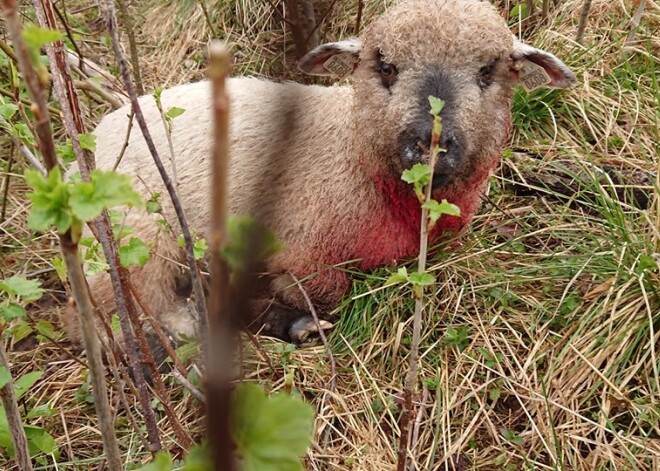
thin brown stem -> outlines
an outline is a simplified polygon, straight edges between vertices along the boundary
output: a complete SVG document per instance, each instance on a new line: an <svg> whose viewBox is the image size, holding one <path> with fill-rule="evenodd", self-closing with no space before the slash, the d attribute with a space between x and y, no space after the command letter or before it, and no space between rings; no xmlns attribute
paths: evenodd
<svg viewBox="0 0 660 471"><path fill-rule="evenodd" d="M10 150L8 156L8 160L6 174L4 179L3 188L2 203L2 207L0 210L0 226L5 220L7 203L8 201L8 193L11 180L11 173L14 160L15 143L12 139Z"/></svg>
<svg viewBox="0 0 660 471"><path fill-rule="evenodd" d="M109 268L116 301L117 309L131 367L133 371L139 400L142 408L146 424L152 452L158 451L161 447L159 434L154 411L151 406L148 388L140 367L137 348L129 318L136 317L137 313L128 293L128 273L120 265L117 247L112 234L112 228L107 210L89 226L101 243ZM89 180L91 171L95 168L94 156L91 152L82 148L79 141L79 135L85 131L80 104L70 71L62 41L56 41L45 49L52 66L55 92L62 109L63 120L67 133L71 139L72 145L83 180ZM44 26L51 28L56 26L51 0L33 0L39 22Z"/></svg>
<svg viewBox="0 0 660 471"><path fill-rule="evenodd" d="M145 91L142 82L139 61L139 56L134 31L133 21L126 4L124 0L116 0L122 17L122 22L128 38L130 58L137 92L140 95L144 95Z"/></svg>
<svg viewBox="0 0 660 471"><path fill-rule="evenodd" d="M32 471L33 467L30 458L27 440L23 426L13 383L11 379L6 385L0 388L0 396L8 425L12 443L14 447L15 458L20 470L25 471ZM5 350L2 342L0 342L0 367L10 371L10 366L6 356Z"/></svg>
<svg viewBox="0 0 660 471"><path fill-rule="evenodd" d="M576 35L576 42L581 45L583 38L584 34L590 9L591 8L592 0L584 0L581 11L579 19L578 27Z"/></svg>
<svg viewBox="0 0 660 471"><path fill-rule="evenodd" d="M358 0L356 20L354 30L354 35L358 35L361 29L361 24L364 5L364 0Z"/></svg>
<svg viewBox="0 0 660 471"><path fill-rule="evenodd" d="M635 42L637 29L639 26L644 12L647 4L647 0L640 0L636 10L630 22L631 30L627 38L624 46L624 50L630 47Z"/></svg>
<svg viewBox="0 0 660 471"><path fill-rule="evenodd" d="M59 235L61 249L67 269L70 284L82 326L83 342L88 360L91 383L94 390L94 403L99 420L104 450L108 468L112 471L120 471L122 467L109 404L99 341L95 328L94 313L79 257L77 243L72 239L70 231ZM1 0L1 5L14 46L19 66L32 101L34 105L32 109L36 123L35 128L40 150L48 171L58 166L46 100L46 92L32 65L21 32L21 26L17 11L18 5L16 0Z"/></svg>
<svg viewBox="0 0 660 471"><path fill-rule="evenodd" d="M414 416L413 397L417 383L418 369L419 347L421 339L421 329L424 304L424 286L413 286L415 297L415 303L413 321L413 334L409 356L409 368L405 378L404 389L404 402L402 410L397 467L397 471L404 471L406 467L410 434L410 425ZM429 210L422 206L421 212L420 235L420 247L418 259L418 273L425 273L428 250ZM430 156L428 164L430 168L429 183L425 188L424 204L432 199L432 190L433 172L439 152L440 133L434 129L432 136Z"/></svg>
<svg viewBox="0 0 660 471"><path fill-rule="evenodd" d="M214 118L214 143L212 161L213 166L211 227L209 240L211 280L209 306L209 326L210 330L206 348L207 376L207 423L215 470L235 471L236 467L233 451L234 446L230 431L231 368L235 341L234 330L235 325L230 304L229 273L228 267L221 252L226 240L226 231L225 227L227 214L226 189L229 147L229 99L226 89L226 79L229 73L231 60L227 47L219 42L214 42L209 49L209 64L208 75L212 85L212 106Z"/></svg>
<svg viewBox="0 0 660 471"><path fill-rule="evenodd" d="M190 270L196 310L197 319L204 331L206 323L207 311L203 286L197 265L195 260L192 235L181 203L175 188L162 162L150 133L139 103L137 95L130 76L125 58L119 42L116 18L114 10L114 4L112 0L103 0L104 15L106 20L106 24L111 40L112 46L126 90L130 98L132 109L150 153L171 199L185 242L186 260Z"/></svg>

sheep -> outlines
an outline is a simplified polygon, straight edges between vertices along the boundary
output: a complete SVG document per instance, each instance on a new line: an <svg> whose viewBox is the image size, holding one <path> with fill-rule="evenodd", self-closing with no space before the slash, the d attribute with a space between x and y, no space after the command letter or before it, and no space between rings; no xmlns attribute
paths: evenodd
<svg viewBox="0 0 660 471"><path fill-rule="evenodd" d="M442 145L445 150L434 169L433 198L446 199L460 208L460 217L442 216L430 237L435 240L445 233L458 233L467 227L478 208L488 178L497 166L510 132L512 89L518 84L564 88L574 85L575 76L559 58L516 40L494 7L478 0L403 0L374 20L359 37L316 47L300 61L299 68L309 75L349 77L349 83L327 86L279 83L257 78L237 77L228 80L231 110L229 189L229 213L252 215L273 230L284 248L267 261L266 286L243 321L252 329L296 344L310 341L318 332L293 278L304 279L305 288L323 319L322 329L330 328L334 319L329 316L350 287L349 275L335 266L351 261L353 267L367 271L412 257L419 249L420 206L409 186L400 179L403 170L426 160L423 144L430 143L431 129L428 96L444 99ZM203 238L209 225L211 119L209 82L200 82L172 87L162 93L163 106L185 108L185 113L174 120L172 135L177 173L178 191L189 222ZM168 232L143 212L127 209L125 225L150 244L153 255L143 268L131 268L133 282L164 326L173 333L195 335L186 303L186 275L178 267L184 258L175 233ZM136 176L135 184L146 197L156 191L166 194L142 136L134 130L117 171ZM96 128L98 167L113 168L120 153L128 124L126 107L105 116ZM169 153L165 131L152 97L146 96L139 100L151 133L166 164ZM90 290L103 310L111 314L116 309L107 273L89 278ZM70 308L64 316L69 338L80 338L75 308ZM163 216L176 228L172 207L163 197Z"/></svg>

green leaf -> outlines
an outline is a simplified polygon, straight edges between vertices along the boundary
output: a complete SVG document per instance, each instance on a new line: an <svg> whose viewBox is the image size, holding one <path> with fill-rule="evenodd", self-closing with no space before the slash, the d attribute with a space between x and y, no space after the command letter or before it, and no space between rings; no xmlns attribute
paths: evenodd
<svg viewBox="0 0 660 471"><path fill-rule="evenodd" d="M418 272L416 271L409 274L408 279L413 285L418 286L427 286L432 285L435 281L435 277L429 273L423 272Z"/></svg>
<svg viewBox="0 0 660 471"><path fill-rule="evenodd" d="M96 136L87 132L86 134L79 134L79 141L80 145L83 149L88 150L92 152L96 152Z"/></svg>
<svg viewBox="0 0 660 471"><path fill-rule="evenodd" d="M50 417L55 414L56 410L47 404L44 404L31 408L26 417L28 419L32 419L42 417Z"/></svg>
<svg viewBox="0 0 660 471"><path fill-rule="evenodd" d="M140 195L133 189L130 177L111 171L97 170L92 171L90 182L80 182L71 186L69 203L73 214L82 221L87 222L100 215L103 209L124 205L139 207L142 203Z"/></svg>
<svg viewBox="0 0 660 471"><path fill-rule="evenodd" d="M53 226L61 233L66 232L71 226L73 222L73 218L68 207L69 193L67 185L62 181L60 169L56 167L49 172L48 177L45 177L35 170L25 170L24 175L27 183L33 190L28 196L32 203L32 207L28 221L28 227L35 230L42 231L46 230Z"/></svg>
<svg viewBox="0 0 660 471"><path fill-rule="evenodd" d="M405 266L399 268L396 273L391 275L385 282L384 286L388 286L401 283L408 281L408 274Z"/></svg>
<svg viewBox="0 0 660 471"><path fill-rule="evenodd" d="M196 446L189 450L184 460L183 471L211 471L214 469L211 455L207 446Z"/></svg>
<svg viewBox="0 0 660 471"><path fill-rule="evenodd" d="M438 98L433 96L429 96L428 99L431 107L430 114L434 116L434 117L438 117L440 114L445 104L444 101Z"/></svg>
<svg viewBox="0 0 660 471"><path fill-rule="evenodd" d="M199 260L204 257L205 254L208 248L207 243L205 239L197 239L193 245L193 249L194 255L195 260Z"/></svg>
<svg viewBox="0 0 660 471"><path fill-rule="evenodd" d="M4 320L8 322L13 320L17 318L21 318L26 316L26 310L21 306L17 304L12 303L4 305L0 305L0 315Z"/></svg>
<svg viewBox="0 0 660 471"><path fill-rule="evenodd" d="M431 165L421 164L415 164L411 168L404 171L401 178L405 182L413 185L416 196L421 203L425 198L423 191L424 187L430 183L432 170Z"/></svg>
<svg viewBox="0 0 660 471"><path fill-rule="evenodd" d="M0 291L3 291L10 295L19 297L24 302L31 302L39 299L43 295L44 291L40 286L40 282L37 280L32 280L20 275L16 275L0 281Z"/></svg>
<svg viewBox="0 0 660 471"><path fill-rule="evenodd" d="M39 27L34 24L28 24L23 28L22 35L28 49L37 53L42 46L58 40L62 38L62 34L58 31Z"/></svg>
<svg viewBox="0 0 660 471"><path fill-rule="evenodd" d="M146 203L146 210L148 214L158 213L162 213L162 206L159 200L161 195L158 191L151 194L149 199Z"/></svg>
<svg viewBox="0 0 660 471"><path fill-rule="evenodd" d="M127 268L134 265L144 266L150 257L149 249L145 245L141 239L133 237L130 240L128 245L123 245L119 247L119 253L121 265Z"/></svg>
<svg viewBox="0 0 660 471"><path fill-rule="evenodd" d="M44 372L36 371L25 374L16 380L15 379L14 384L16 395L16 399L18 400L40 379Z"/></svg>
<svg viewBox="0 0 660 471"><path fill-rule="evenodd" d="M518 445L522 444L523 438L518 435L514 432L508 429L502 429L501 432L502 437L514 444Z"/></svg>
<svg viewBox="0 0 660 471"><path fill-rule="evenodd" d="M261 261L276 253L281 249L281 245L277 241L275 233L249 216L235 216L233 215L228 218L227 225L227 232L229 241L223 249L223 256L234 273L241 272L245 269L245 264L248 260ZM259 250L255 253L254 251L256 246Z"/></svg>
<svg viewBox="0 0 660 471"><path fill-rule="evenodd" d="M37 454L40 452L49 455L55 453L58 449L57 444L53 437L41 427L26 425L24 425L24 429L28 443L31 457Z"/></svg>
<svg viewBox="0 0 660 471"><path fill-rule="evenodd" d="M2 388L11 382L12 380L11 374L7 368L3 366L0 366L0 388Z"/></svg>
<svg viewBox="0 0 660 471"><path fill-rule="evenodd" d="M0 104L0 116L2 116L5 120L9 121L14 115L18 110L18 106L13 103L4 103Z"/></svg>
<svg viewBox="0 0 660 471"><path fill-rule="evenodd" d="M177 107L170 107L165 114L166 117L171 120L181 115L185 112L185 109Z"/></svg>
<svg viewBox="0 0 660 471"><path fill-rule="evenodd" d="M139 468L140 471L171 471L173 468L173 464L171 456L167 453L163 451L159 451L155 456L152 462L143 467Z"/></svg>
<svg viewBox="0 0 660 471"><path fill-rule="evenodd" d="M430 200L425 202L421 207L429 211L429 219L432 227L442 215L448 215L458 217L460 217L460 208L457 206L448 202L445 198L439 203L434 200Z"/></svg>
<svg viewBox="0 0 660 471"><path fill-rule="evenodd" d="M300 458L306 451L311 441L314 412L311 406L300 399L283 393L277 393L269 397L260 386L244 382L236 388L232 402L232 427L236 444L243 461L243 470L248 471L297 471L303 469Z"/></svg>
<svg viewBox="0 0 660 471"><path fill-rule="evenodd" d="M62 283L66 283L67 279L67 275L66 266L62 257L55 257L50 261L55 269L56 273L58 277Z"/></svg>
<svg viewBox="0 0 660 471"><path fill-rule="evenodd" d="M21 320L15 322L11 328L11 332L14 342L19 342L33 333L32 327L26 322Z"/></svg>
<svg viewBox="0 0 660 471"><path fill-rule="evenodd" d="M44 319L38 321L35 325L36 331L43 336L49 339L57 339L58 333L54 329L53 325L48 321Z"/></svg>

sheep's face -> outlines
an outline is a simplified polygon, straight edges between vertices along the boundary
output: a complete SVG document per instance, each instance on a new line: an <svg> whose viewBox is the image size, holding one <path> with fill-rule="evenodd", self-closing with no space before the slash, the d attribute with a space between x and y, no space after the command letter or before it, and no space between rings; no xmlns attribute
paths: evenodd
<svg viewBox="0 0 660 471"><path fill-rule="evenodd" d="M540 72L543 86L568 87L576 80L569 69L553 55L523 44L514 39L504 21L489 3L466 0L409 0L399 4L374 21L359 40L345 41L319 47L302 60L301 69L311 73L335 72L340 75L354 67L355 92L353 119L362 143L368 147L382 164L397 175L414 164L426 161L431 140L432 120L428 96L438 97L445 102L441 115L443 127L440 146L447 151L438 156L433 183L435 189L466 180L482 162L500 152L508 133L512 89L521 80L521 69Z"/></svg>

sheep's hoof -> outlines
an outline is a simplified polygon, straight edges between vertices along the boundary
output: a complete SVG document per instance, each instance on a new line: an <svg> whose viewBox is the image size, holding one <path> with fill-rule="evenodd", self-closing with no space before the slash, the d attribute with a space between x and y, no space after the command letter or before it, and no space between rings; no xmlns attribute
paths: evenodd
<svg viewBox="0 0 660 471"><path fill-rule="evenodd" d="M289 335L292 342L299 346L312 346L320 344L321 342L320 334L316 323L312 317L303 317L296 320L289 329ZM319 323L321 328L325 333L333 327L333 324L325 320L320 320Z"/></svg>

